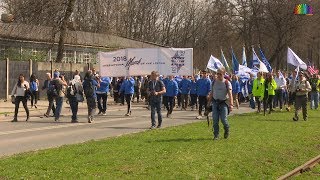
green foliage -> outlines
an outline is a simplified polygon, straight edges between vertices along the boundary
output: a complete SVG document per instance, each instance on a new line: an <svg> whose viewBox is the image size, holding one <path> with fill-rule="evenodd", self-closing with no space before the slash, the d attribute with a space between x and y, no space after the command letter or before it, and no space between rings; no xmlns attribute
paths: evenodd
<svg viewBox="0 0 320 180"><path fill-rule="evenodd" d="M229 139L212 140L212 133L204 121L187 125L145 132L97 141L91 141L83 144L62 146L57 148L27 153L0 159L0 177L11 179L75 179L79 178L92 179L100 178L113 179L275 179L299 166L320 153L320 136L319 132L320 122L320 114L316 111L310 111L309 121L292 122L293 112L274 113L265 117L257 114L246 114L230 117L231 133Z"/></svg>

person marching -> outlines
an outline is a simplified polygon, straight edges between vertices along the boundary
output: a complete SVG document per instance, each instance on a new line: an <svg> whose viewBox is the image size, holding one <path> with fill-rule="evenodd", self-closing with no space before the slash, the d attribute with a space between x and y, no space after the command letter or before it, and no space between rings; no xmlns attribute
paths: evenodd
<svg viewBox="0 0 320 180"><path fill-rule="evenodd" d="M255 99L253 95L253 88L254 80L254 76L251 72L250 75L250 77L246 83L246 86L248 91L249 103L251 108L254 109L255 109Z"/></svg>
<svg viewBox="0 0 320 180"><path fill-rule="evenodd" d="M253 87L252 91L253 95L254 96L257 103L257 112L260 113L261 111L261 104L263 100L265 88L265 79L263 78L263 74L262 72L258 72L257 77L253 82Z"/></svg>
<svg viewBox="0 0 320 180"><path fill-rule="evenodd" d="M36 74L32 74L30 78L30 84L31 100L31 109L34 105L35 108L37 108L38 95L39 87L39 82L35 75Z"/></svg>
<svg viewBox="0 0 320 180"><path fill-rule="evenodd" d="M124 95L127 105L127 114L126 112L125 116L130 116L131 114L131 108L132 100L134 92L134 90L135 80L131 77L126 77L126 79L124 80L120 90L121 95Z"/></svg>
<svg viewBox="0 0 320 180"><path fill-rule="evenodd" d="M273 110L274 112L273 105L273 100L275 95L275 91L277 87L277 85L274 79L273 80L273 75L270 73L268 73L265 82L264 100L264 115L266 115L266 111L268 106L269 106L269 113L270 115Z"/></svg>
<svg viewBox="0 0 320 180"><path fill-rule="evenodd" d="M312 91L311 90L311 87L309 82L308 82L304 76L304 74L301 70L301 72L299 72L299 76L298 80L295 85L296 90L295 101L295 114L293 118L294 121L298 121L299 119L299 112L302 107L303 118L305 122L306 120L307 122L307 115L308 117L307 110L308 92Z"/></svg>
<svg viewBox="0 0 320 180"><path fill-rule="evenodd" d="M67 89L67 97L69 101L71 110L72 112L71 123L78 123L77 112L78 114L78 103L83 101L83 89L81 81L81 77L79 75L75 75L73 80L71 80L69 84L69 88L70 90ZM80 97L80 98L78 97L79 95Z"/></svg>
<svg viewBox="0 0 320 180"><path fill-rule="evenodd" d="M60 76L60 74L57 70L55 73L54 71L54 79L50 82L50 86L49 88L51 91L49 92L54 92L51 90L54 90L55 93L54 94L50 94L56 102L56 108L54 116L55 116L55 121L59 121L60 116L62 108L63 103L63 99L65 94L63 91L64 86L67 86L67 82L65 81L64 76Z"/></svg>
<svg viewBox="0 0 320 180"><path fill-rule="evenodd" d="M237 109L239 109L239 93L241 92L240 85L238 78L238 76L234 74L232 77L232 81L231 82L232 86L232 90L233 100L235 101Z"/></svg>
<svg viewBox="0 0 320 180"><path fill-rule="evenodd" d="M181 94L181 102L182 106L181 110L186 110L188 106L189 101L189 97L191 86L191 80L186 77L188 76L183 76L183 78L180 83L179 86L179 87Z"/></svg>
<svg viewBox="0 0 320 180"><path fill-rule="evenodd" d="M166 104L164 104L167 110L167 117L170 118L174 107L174 100L175 98L178 94L178 83L175 81L173 76L171 74L166 81L164 81L165 83L166 93L163 95L165 99L163 99L165 103Z"/></svg>
<svg viewBox="0 0 320 180"><path fill-rule="evenodd" d="M209 94L211 90L211 80L207 77L207 73L206 71L202 71L201 73L202 75L201 80L200 78L197 82L197 93L199 101L199 115L195 118L199 119L202 119L202 111L204 107L205 109L205 113L207 110L207 102L209 95Z"/></svg>
<svg viewBox="0 0 320 180"><path fill-rule="evenodd" d="M298 79L296 70L295 69L292 73L290 82L289 83L288 89L289 93L289 99L288 104L286 108L287 111L289 112L291 109L291 105L294 105L296 93L296 89L295 85L296 85Z"/></svg>
<svg viewBox="0 0 320 180"><path fill-rule="evenodd" d="M279 72L278 70L275 78L275 81L277 85L277 89L275 91L275 104L278 104L279 102L280 111L282 111L283 107L283 102L284 94L286 86L286 80L283 75L282 76L280 69ZM272 106L275 107L275 106L276 105Z"/></svg>
<svg viewBox="0 0 320 180"><path fill-rule="evenodd" d="M15 100L14 102L15 106L15 110L14 119L10 122L18 122L18 119L17 119L20 102L22 102L24 108L27 115L26 121L30 120L29 119L29 110L27 104L27 102L26 91L29 90L29 84L26 80L25 82L25 78L23 74L20 74L19 77L18 81L15 85L11 93L11 97L14 98L15 96Z"/></svg>
<svg viewBox="0 0 320 180"><path fill-rule="evenodd" d="M313 74L311 79L308 81L310 81L311 89L310 95L311 99L310 108L313 109L317 110L319 105L319 99L320 83L320 79L319 79L317 74Z"/></svg>
<svg viewBox="0 0 320 180"><path fill-rule="evenodd" d="M109 89L111 82L109 81L111 81L109 77L101 77L100 80L101 80L100 85L96 92L97 96L97 102L99 111L98 115L103 114L101 115L106 115L107 103Z"/></svg>
<svg viewBox="0 0 320 180"><path fill-rule="evenodd" d="M55 110L54 100L52 96L51 96L48 90L49 90L51 81L52 81L51 75L50 73L46 73L47 79L45 80L43 85L42 90L46 90L47 92L47 99L49 103L46 113L44 115L45 117L49 117L50 115L50 114L51 109L54 115L55 113L56 108Z"/></svg>
<svg viewBox="0 0 320 180"><path fill-rule="evenodd" d="M191 100L191 111L193 111L197 105L197 97L198 99L197 93L196 78L193 76L191 80L190 96Z"/></svg>
<svg viewBox="0 0 320 180"><path fill-rule="evenodd" d="M86 97L87 102L88 114L88 123L92 123L94 117L96 106L96 90L97 86L99 89L100 85L97 79L95 78L94 77L91 70L87 71L89 72L86 72L83 83L83 87L84 93Z"/></svg>
<svg viewBox="0 0 320 180"><path fill-rule="evenodd" d="M151 74L150 80L148 84L147 92L149 97L149 102L151 109L151 125L150 129L152 129L156 128L155 113L157 110L158 120L158 124L157 128L161 128L162 124L162 117L161 110L162 100L162 96L165 92L166 94L166 89L164 83L158 79L159 75L159 73L155 71L152 71Z"/></svg>
<svg viewBox="0 0 320 180"><path fill-rule="evenodd" d="M232 111L233 107L232 85L229 81L224 78L225 70L224 68L220 68L217 72L217 77L214 82L212 86L212 90L209 97L209 101L212 100L212 110L213 124L213 128L214 140L218 140L219 138L219 119L221 119L221 121L224 127L224 137L226 140L229 136L229 124L227 118L227 117L229 113L228 112ZM228 101L229 105L228 107L228 105L226 101Z"/></svg>

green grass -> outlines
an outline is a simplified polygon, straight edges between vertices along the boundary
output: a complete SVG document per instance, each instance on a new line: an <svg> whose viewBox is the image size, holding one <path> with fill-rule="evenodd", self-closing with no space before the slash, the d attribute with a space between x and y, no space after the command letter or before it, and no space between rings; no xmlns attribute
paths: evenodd
<svg viewBox="0 0 320 180"><path fill-rule="evenodd" d="M21 178L34 179L74 179L78 178L93 179L99 178L116 179L243 179L274 179L290 171L316 156L320 154L320 115L319 111L309 111L310 115L309 120L295 122L291 121L293 113L275 113L266 117L254 114L247 114L230 117L231 132L229 140L221 139L217 141L212 141L212 133L204 121L187 125L129 135L98 141L93 141L77 145L69 145L58 148L28 153L0 159L0 178L15 179ZM310 178L315 176L306 174Z"/></svg>

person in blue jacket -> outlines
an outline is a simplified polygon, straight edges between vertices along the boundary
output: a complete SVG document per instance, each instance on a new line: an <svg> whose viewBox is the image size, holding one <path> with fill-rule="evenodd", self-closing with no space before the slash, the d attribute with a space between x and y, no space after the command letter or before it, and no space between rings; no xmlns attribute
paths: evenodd
<svg viewBox="0 0 320 180"><path fill-rule="evenodd" d="M199 101L199 116L198 114L197 119L202 119L202 111L204 107L207 111L207 105L208 101L207 100L211 91L211 80L208 78L207 73L207 72L203 70L201 73L201 79L198 80L196 84L197 86L197 93Z"/></svg>
<svg viewBox="0 0 320 180"><path fill-rule="evenodd" d="M126 102L128 107L127 108L127 114L124 115L126 116L130 116L131 114L131 104L134 92L134 90L135 80L131 77L126 77L126 78L123 82L120 89L120 93L123 94L124 94Z"/></svg>
<svg viewBox="0 0 320 180"><path fill-rule="evenodd" d="M193 111L195 107L196 105L197 107L197 97L198 99L197 93L197 89L196 82L197 82L194 76L193 76L191 80L190 92L191 104L191 110Z"/></svg>
<svg viewBox="0 0 320 180"><path fill-rule="evenodd" d="M182 106L181 110L186 110L187 106L188 108L189 97L191 86L191 80L186 77L188 76L183 76L183 78L179 85L179 89L181 93L181 100Z"/></svg>
<svg viewBox="0 0 320 180"><path fill-rule="evenodd" d="M109 89L111 81L109 77L101 77L100 80L101 80L99 89L98 87L96 92L97 96L97 103L99 111L98 115L103 114L101 115L106 115L107 104L107 100L109 91Z"/></svg>
<svg viewBox="0 0 320 180"><path fill-rule="evenodd" d="M174 100L175 98L178 94L178 84L174 79L172 75L171 74L165 82L166 93L164 94L166 98L165 106L167 110L167 117L169 117L170 119L173 110L174 104Z"/></svg>
<svg viewBox="0 0 320 180"><path fill-rule="evenodd" d="M240 86L240 82L239 84L238 78L235 74L234 76L233 74L231 83L232 85L232 91L233 99L236 103L236 104L237 109L239 109L239 103L238 96L241 91Z"/></svg>

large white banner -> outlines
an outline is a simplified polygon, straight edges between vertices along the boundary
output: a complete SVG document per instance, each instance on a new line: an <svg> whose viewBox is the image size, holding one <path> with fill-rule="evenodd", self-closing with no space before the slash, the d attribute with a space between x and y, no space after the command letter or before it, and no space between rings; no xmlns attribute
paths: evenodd
<svg viewBox="0 0 320 180"><path fill-rule="evenodd" d="M112 52L99 52L100 72L100 76L110 76L114 77L125 76L130 76L149 75L153 71L157 71L163 75L193 75L193 48L139 48L137 49L124 49Z"/></svg>

